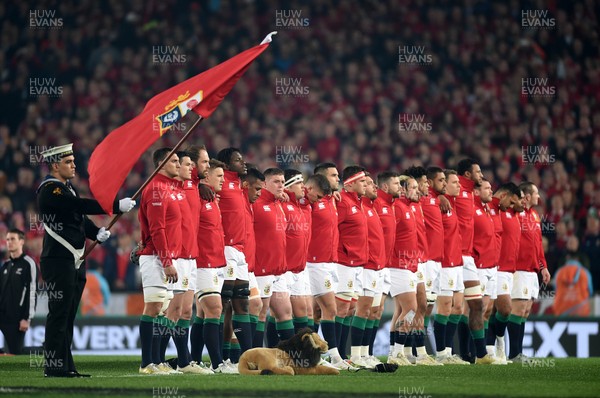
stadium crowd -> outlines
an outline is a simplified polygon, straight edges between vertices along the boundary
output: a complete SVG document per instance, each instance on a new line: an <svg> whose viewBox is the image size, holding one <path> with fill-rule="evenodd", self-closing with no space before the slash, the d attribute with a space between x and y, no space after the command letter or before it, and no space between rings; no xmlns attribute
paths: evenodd
<svg viewBox="0 0 600 398"><path fill-rule="evenodd" d="M40 165L40 152L51 146L75 142L79 193L88 198L86 162L97 143L111 131L135 116L151 96L252 46L271 30L280 30L270 49L257 60L210 119L203 123L192 142L205 144L212 155L231 145L240 147L247 161L261 170L274 166L311 171L318 162L332 161L340 167L358 163L374 174L386 170L403 170L414 164L454 167L462 157L474 157L494 188L509 181L529 180L540 188L539 208L551 275L568 258L577 258L590 269L596 291L600 288L600 116L600 72L598 31L599 6L594 2L444 2L339 2L328 0L309 5L293 1L284 9L300 11L304 24L291 28L282 25L278 2L169 1L146 3L135 0L128 9L120 0L102 2L49 1L42 7L63 20L59 28L32 26L31 11L40 7L31 2L10 1L0 4L2 47L0 62L0 236L12 226L28 232L26 252L38 262L43 234L35 205L35 189L46 172ZM94 250L90 261L100 268L113 290L140 291L138 268L129 262L129 253L140 238L136 210L125 215L113 229L113 239ZM149 155L138 162L127 181L122 194L131 196L152 169ZM556 23L546 28L525 27L521 11L525 9L547 10ZM524 94L524 78L548 79L541 88L551 89L552 95ZM401 63L398 55L419 47L432 59L422 64ZM152 55L168 50L179 56L176 62L162 62ZM427 130L404 128L403 122L422 117ZM161 139L159 146L173 145L181 136L174 130ZM302 87L301 95L283 95L281 88L291 84ZM31 87L41 84L57 95L39 95ZM106 221L92 216L99 225Z"/></svg>

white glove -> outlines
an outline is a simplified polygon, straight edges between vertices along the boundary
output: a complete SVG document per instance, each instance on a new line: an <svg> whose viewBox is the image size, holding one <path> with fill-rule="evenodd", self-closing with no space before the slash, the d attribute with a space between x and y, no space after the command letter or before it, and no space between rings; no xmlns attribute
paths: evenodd
<svg viewBox="0 0 600 398"><path fill-rule="evenodd" d="M97 241L101 243L105 242L110 236L111 235L110 231L106 230L105 226L104 228L103 226L98 232L96 238Z"/></svg>
<svg viewBox="0 0 600 398"><path fill-rule="evenodd" d="M126 213L133 209L136 204L136 201L131 199L132 198L126 198L119 200L119 209L122 213Z"/></svg>

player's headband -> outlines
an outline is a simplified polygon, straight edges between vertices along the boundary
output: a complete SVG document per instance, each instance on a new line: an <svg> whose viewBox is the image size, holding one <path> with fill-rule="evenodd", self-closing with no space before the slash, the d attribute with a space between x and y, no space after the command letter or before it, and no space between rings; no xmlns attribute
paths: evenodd
<svg viewBox="0 0 600 398"><path fill-rule="evenodd" d="M366 175L364 171L362 171L358 173L353 175L344 181L344 185L349 185L365 177Z"/></svg>
<svg viewBox="0 0 600 398"><path fill-rule="evenodd" d="M302 182L303 182L303 178L302 174L297 174L287 180L284 184L284 188L288 188L297 183Z"/></svg>

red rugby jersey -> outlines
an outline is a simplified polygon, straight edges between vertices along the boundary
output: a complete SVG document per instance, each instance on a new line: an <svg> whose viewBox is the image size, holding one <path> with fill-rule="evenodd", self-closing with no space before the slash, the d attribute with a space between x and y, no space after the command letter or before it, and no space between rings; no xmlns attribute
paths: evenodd
<svg viewBox="0 0 600 398"><path fill-rule="evenodd" d="M367 219L368 235L368 261L365 267L366 269L379 270L385 267L387 258L384 237L383 227L379 216L374 206L374 201L364 197L362 202L364 211Z"/></svg>
<svg viewBox="0 0 600 398"><path fill-rule="evenodd" d="M506 212L501 211L500 216L502 224L502 235L499 262L499 271L515 273L517 260L520 251L521 227L519 216L513 209L507 209Z"/></svg>
<svg viewBox="0 0 600 398"><path fill-rule="evenodd" d="M444 230L444 255L442 261L442 267L454 267L463 265L462 254L461 250L462 246L462 238L460 233L458 215L455 213L456 205L453 197L450 204L454 207L449 211L442 214L442 218Z"/></svg>
<svg viewBox="0 0 600 398"><path fill-rule="evenodd" d="M475 196L474 200L475 204L474 221L473 257L477 268L492 268L495 266L496 254L496 239L494 227L494 222L491 217L487 206L482 202L480 197Z"/></svg>
<svg viewBox="0 0 600 398"><path fill-rule="evenodd" d="M525 210L519 214L521 225L521 238L519 248L519 255L517 259L517 263L516 270L522 271L537 272L542 268L547 267L546 261L542 246L541 220L535 208L525 209Z"/></svg>
<svg viewBox="0 0 600 398"><path fill-rule="evenodd" d="M423 211L427 237L429 260L438 262L442 262L444 251L444 229L438 194L434 190L430 188L428 197L422 197L421 206Z"/></svg>
<svg viewBox="0 0 600 398"><path fill-rule="evenodd" d="M405 198L404 199L406 205L410 207L413 212L415 216L417 231L418 255L418 262L422 263L428 260L429 256L428 252L429 252L427 239L426 228L424 220L424 216L420 202L413 202Z"/></svg>
<svg viewBox="0 0 600 398"><path fill-rule="evenodd" d="M308 237L310 233L310 226L306 219L305 213L301 208L298 200L293 192L285 190L289 197L289 201L281 204L286 217L287 224L286 233L286 260L287 270L296 273L300 272L305 269L308 247Z"/></svg>
<svg viewBox="0 0 600 398"><path fill-rule="evenodd" d="M305 217L305 219L308 224L308 233L306 234L307 244L306 243L307 251L307 262L308 260L308 248L311 240L312 234L312 207L310 201L305 197L300 199L299 199L298 203Z"/></svg>
<svg viewBox="0 0 600 398"><path fill-rule="evenodd" d="M255 258L256 262L254 271L256 276L275 275L280 275L286 271L286 234L287 224L284 212L280 203L270 191L263 189L259 198L252 205L254 213L254 229L256 241L256 249Z"/></svg>
<svg viewBox="0 0 600 398"><path fill-rule="evenodd" d="M337 202L331 194L312 204L312 215L311 234L307 261L312 263L329 262L338 262L338 252L337 252L339 240Z"/></svg>
<svg viewBox="0 0 600 398"><path fill-rule="evenodd" d="M362 203L357 193L342 190L341 195L341 200L338 206L338 225L339 233L338 256L338 262L343 265L353 267L366 265L368 258L368 229L366 216L362 209Z"/></svg>
<svg viewBox="0 0 600 398"><path fill-rule="evenodd" d="M245 219L247 236L246 234L246 240L243 251L248 265L248 272L254 272L255 264L255 260L256 244L254 230L254 216L253 209L249 200L248 195L248 189L243 187L243 191L246 202L245 201L246 206Z"/></svg>
<svg viewBox="0 0 600 398"><path fill-rule="evenodd" d="M138 215L141 229L141 237L144 247L138 254L143 255L158 255L164 268L172 265L172 260L179 257L182 244L182 219L180 205L183 196L178 189L179 181L170 178L161 174L157 174L151 183L146 186L142 193Z"/></svg>
<svg viewBox="0 0 600 398"><path fill-rule="evenodd" d="M386 259L385 265L388 266L392 258L392 254L394 249L396 229L396 224L395 209L393 205L394 199L391 195L379 189L378 191L378 196L374 203L374 207L378 214L383 228Z"/></svg>
<svg viewBox="0 0 600 398"><path fill-rule="evenodd" d="M245 206L246 199L243 194L240 178L236 172L226 170L224 173L224 183L221 192L219 193L220 199L219 206L220 206L225 237L225 245L235 247L238 251L243 251L246 237L246 225L243 221L245 217Z"/></svg>
<svg viewBox="0 0 600 398"><path fill-rule="evenodd" d="M395 200L394 202L396 221L396 229L394 249L389 267L394 268L407 269L415 273L418 268L418 243L416 219L411 208L407 206L403 200Z"/></svg>
<svg viewBox="0 0 600 398"><path fill-rule="evenodd" d="M503 231L502 222L500 214L500 210L499 206L500 198L493 197L491 202L488 205L489 213L494 223L495 239L495 264L498 265L500 254L501 244Z"/></svg>
<svg viewBox="0 0 600 398"><path fill-rule="evenodd" d="M462 242L462 255L468 256L472 256L473 248L473 236L474 226L473 222L474 208L474 198L473 193L474 185L473 181L462 176L458 176L461 187L459 195L454 198L454 209L458 218L459 225Z"/></svg>
<svg viewBox="0 0 600 398"><path fill-rule="evenodd" d="M220 202L218 199L211 202L200 199L199 225L198 232L198 240L199 255L197 259L197 268L220 268L226 266L226 261L224 253L224 235L220 207Z"/></svg>
<svg viewBox="0 0 600 398"><path fill-rule="evenodd" d="M180 181L179 188L184 196L185 199L179 202L181 206L182 222L182 249L180 254L180 258L191 259L197 258L199 254L198 249L198 229L199 221L200 199L197 184L194 184L193 180Z"/></svg>

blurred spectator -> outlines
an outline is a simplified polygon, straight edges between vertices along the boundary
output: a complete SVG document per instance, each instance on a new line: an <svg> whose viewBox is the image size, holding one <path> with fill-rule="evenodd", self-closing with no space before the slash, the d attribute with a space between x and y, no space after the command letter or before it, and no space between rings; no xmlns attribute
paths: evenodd
<svg viewBox="0 0 600 398"><path fill-rule="evenodd" d="M591 276L588 270L577 260L569 259L563 266L559 268L553 280L556 293L552 307L552 313L561 316L590 316L590 297L593 293Z"/></svg>
<svg viewBox="0 0 600 398"><path fill-rule="evenodd" d="M600 220L595 216L591 215L587 217L587 225L582 246L582 251L591 261L589 269L591 273L594 284L594 291L600 290Z"/></svg>
<svg viewBox="0 0 600 398"><path fill-rule="evenodd" d="M87 280L86 285L82 295L80 307L80 314L84 316L104 316L110 299L110 291L109 286L106 280L102 275L102 271L98 263L93 260L87 260L87 267L86 276Z"/></svg>

